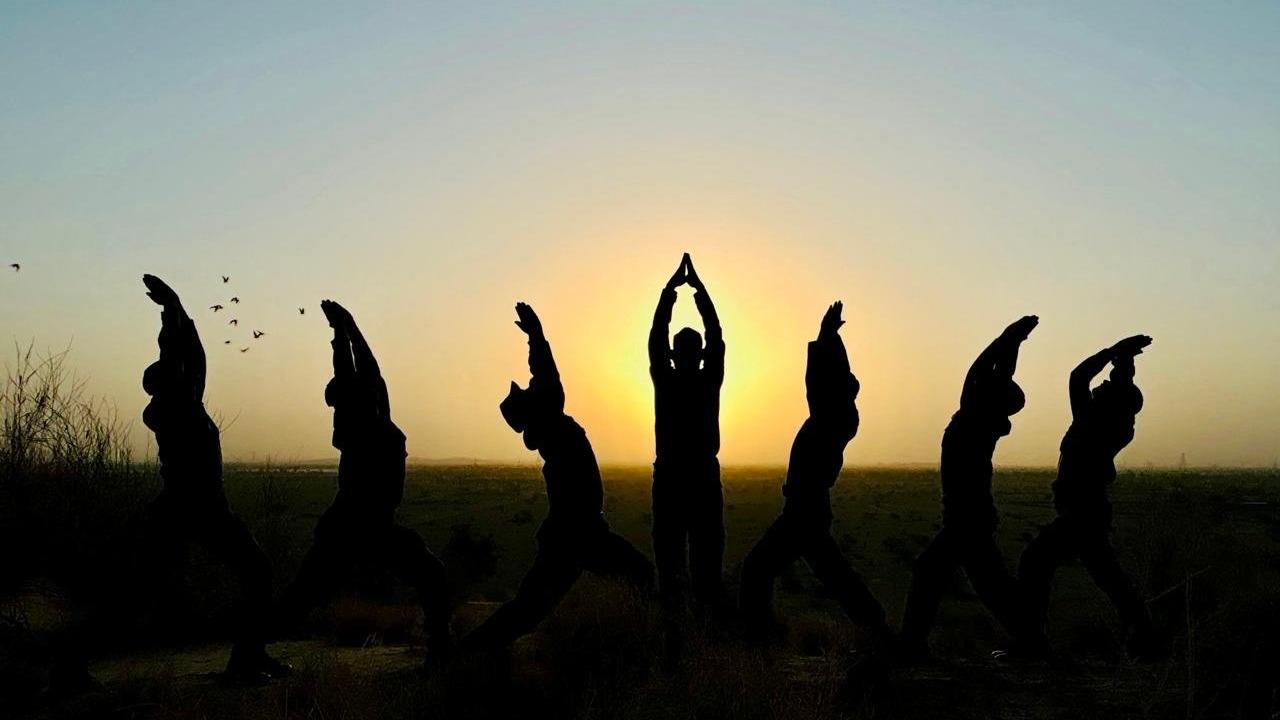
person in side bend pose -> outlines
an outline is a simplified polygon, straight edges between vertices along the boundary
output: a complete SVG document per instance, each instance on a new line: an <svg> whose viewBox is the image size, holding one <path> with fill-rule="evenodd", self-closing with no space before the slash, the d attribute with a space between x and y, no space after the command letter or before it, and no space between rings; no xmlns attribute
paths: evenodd
<svg viewBox="0 0 1280 720"><path fill-rule="evenodd" d="M288 675L289 667L269 657L265 650L272 581L270 563L243 521L230 508L224 491L219 430L205 409L206 357L196 328L174 291L156 276L143 275L148 297L162 307L158 360L147 367L143 377L143 388L151 398L143 413L144 424L155 433L163 491L147 508L142 548L151 573L183 563L186 542L194 541L203 545L238 574L244 601L237 636L225 674L236 681L254 682Z"/></svg>
<svg viewBox="0 0 1280 720"><path fill-rule="evenodd" d="M715 612L723 606L722 567L725 544L723 501L718 454L720 442L718 419L725 351L720 323L710 296L686 254L660 295L648 341L650 375L654 386L656 451L652 491L653 543L660 592L669 623L686 610L686 586L692 577L693 596L704 611ZM695 289L694 299L705 328L706 344L696 330L686 327L675 334L673 349L667 338L673 309L677 297L676 288L686 283Z"/></svg>
<svg viewBox="0 0 1280 720"><path fill-rule="evenodd" d="M785 499L782 513L744 559L741 581L741 611L747 638L758 642L770 636L775 620L772 601L775 578L793 561L802 556L855 623L871 635L873 648L879 651L890 636L883 608L841 552L830 531L833 518L829 494L843 466L843 451L858 431L859 417L856 405L859 384L851 369L840 335L842 303L836 302L825 312L818 337L808 345L806 385L809 415L799 430L793 444L783 490Z"/></svg>
<svg viewBox="0 0 1280 720"><path fill-rule="evenodd" d="M1127 650L1139 659L1162 653L1143 599L1119 563L1108 536L1112 528L1112 511L1107 488L1116 479L1115 457L1134 437L1136 416L1143 407L1143 395L1134 383L1135 357L1152 342L1149 336L1138 335L1124 339L1084 360L1070 374L1069 391L1072 421L1061 443L1057 478L1052 487L1057 516L1027 547L1020 558L1018 575L1028 612L1026 634L1018 645L1028 653L1044 654L1048 649L1045 626L1053 576L1060 564L1077 556L1100 588L1110 597L1127 632ZM1091 381L1110 363L1110 378L1091 390Z"/></svg>
<svg viewBox="0 0 1280 720"><path fill-rule="evenodd" d="M584 429L564 411L565 395L554 360L540 321L529 304L517 303L517 326L528 335L531 378L527 390L513 382L499 409L508 425L523 436L524 446L542 455L549 511L537 533L537 553L514 598L500 607L463 641L468 649L493 650L507 647L518 638L532 631L555 607L585 570L625 580L647 593L652 587L654 568L648 559L625 539L611 530L603 515L603 488L597 461Z"/></svg>
<svg viewBox="0 0 1280 720"><path fill-rule="evenodd" d="M334 375L325 388L325 403L334 409L332 445L340 451L337 495L316 526L314 543L304 559L298 575L281 600L279 614L282 623L294 623L332 595L355 563L372 561L390 569L418 592L424 615L428 669L446 660L451 650L451 607L444 564L428 550L418 533L395 522L395 512L403 497L406 468L406 437L391 418L388 389L375 358L351 314L338 303L327 300L320 305L335 335L332 341Z"/></svg>
<svg viewBox="0 0 1280 720"><path fill-rule="evenodd" d="M942 594L955 567L961 565L983 604L1015 637L1018 631L1017 586L993 537L999 519L992 494L992 457L999 439L1011 431L1010 418L1024 407L1025 395L1013 378L1020 346L1039 322L1037 316L1025 316L1007 327L977 358L965 376L959 410L953 415L943 434L940 471L942 490L942 528L916 561L900 637L899 660L907 663L921 661L929 656L928 642Z"/></svg>

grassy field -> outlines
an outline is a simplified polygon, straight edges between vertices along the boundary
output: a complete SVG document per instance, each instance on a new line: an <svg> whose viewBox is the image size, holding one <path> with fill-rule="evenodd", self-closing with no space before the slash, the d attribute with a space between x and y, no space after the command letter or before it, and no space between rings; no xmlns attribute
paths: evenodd
<svg viewBox="0 0 1280 720"><path fill-rule="evenodd" d="M779 606L792 628L785 648L769 656L750 652L731 637L698 637L687 660L672 672L658 669L659 627L652 605L607 582L586 578L548 623L515 648L508 673L480 663L425 683L413 673L421 622L404 592L372 568L351 593L311 619L306 634L276 648L300 670L289 682L250 691L224 688L209 678L225 658L226 615L235 582L206 558L195 552L179 616L198 619L158 633L151 641L101 649L93 667L108 691L72 704L41 707L30 698L11 706L50 718L94 712L113 717L740 717L1076 717L1083 711L1110 717L1232 717L1267 605L1280 589L1280 476L1275 472L1127 471L1115 484L1116 545L1162 629L1174 639L1174 657L1152 664L1129 664L1120 651L1117 621L1109 604L1078 566L1059 572L1049 628L1060 657L1034 666L1003 668L986 657L1005 640L959 577L942 610L934 644L945 663L895 676L893 692L874 708L843 707L838 703L845 656L856 640L839 609L799 563L779 581ZM450 567L461 603L455 625L463 633L511 595L532 558L534 533L546 507L537 467L415 466L411 470L399 521L418 531ZM835 537L897 623L903 606L912 562L936 528L938 511L936 470L854 469L846 472L834 490ZM226 475L229 496L272 559L279 584L290 579L335 488L332 468L231 467ZM735 592L742 558L781 508L781 468L733 468L724 471L727 535L726 580ZM1036 528L1051 519L1048 470L1011 470L997 474L997 499L1002 515L1000 541L1011 566ZM607 517L616 530L649 553L649 469L606 467ZM75 611L31 600L25 617L35 633Z"/></svg>

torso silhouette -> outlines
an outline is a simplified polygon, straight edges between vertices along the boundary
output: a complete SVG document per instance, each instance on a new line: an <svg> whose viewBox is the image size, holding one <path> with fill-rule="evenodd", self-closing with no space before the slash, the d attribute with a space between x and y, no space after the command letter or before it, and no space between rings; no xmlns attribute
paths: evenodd
<svg viewBox="0 0 1280 720"><path fill-rule="evenodd" d="M856 435L858 424L856 400L860 384L850 371L846 351L840 337L833 332L809 343L806 382L809 415L798 432L792 446L783 492L786 499L786 509L830 515L829 491L836 481L843 464L843 452L849 441Z"/></svg>
<svg viewBox="0 0 1280 720"><path fill-rule="evenodd" d="M710 459L718 455L720 438L718 422L721 386L723 377L721 366L709 360L707 367L677 370L669 365L656 367L651 372L655 393L655 418L656 452L658 461L683 459Z"/></svg>
<svg viewBox="0 0 1280 720"><path fill-rule="evenodd" d="M597 460L584 429L570 416L560 413L545 420L545 426L538 430L544 439L538 451L544 460L543 470L549 507L549 520L560 522L579 523L599 520L603 510L603 487Z"/></svg>
<svg viewBox="0 0 1280 720"><path fill-rule="evenodd" d="M992 494L993 456L998 440L1009 433L1011 423L1002 408L986 407L986 403L976 402L970 407L963 406L952 417L944 432L941 445L941 466L942 502L944 523L984 525L996 521L996 509Z"/></svg>
<svg viewBox="0 0 1280 720"><path fill-rule="evenodd" d="M1133 359L1129 358L1114 361L1110 378L1093 391L1089 390L1089 380L1101 370L1096 363L1105 362L1105 357L1100 354L1084 362L1073 375L1070 391L1073 419L1061 443L1057 477L1053 485L1054 501L1059 510L1091 509L1109 506L1105 490L1116 478L1115 458L1134 438L1136 416L1143 404L1142 392L1133 384Z"/></svg>
<svg viewBox="0 0 1280 720"><path fill-rule="evenodd" d="M352 432L341 448L338 475L338 494L334 502L359 506L378 516L393 514L403 498L407 459L406 436L390 419L368 418L361 429Z"/></svg>
<svg viewBox="0 0 1280 720"><path fill-rule="evenodd" d="M188 397L167 397L167 392L153 397L143 412L144 424L155 433L159 468L165 492L180 497L222 493L222 474L219 430L205 409L203 403Z"/></svg>

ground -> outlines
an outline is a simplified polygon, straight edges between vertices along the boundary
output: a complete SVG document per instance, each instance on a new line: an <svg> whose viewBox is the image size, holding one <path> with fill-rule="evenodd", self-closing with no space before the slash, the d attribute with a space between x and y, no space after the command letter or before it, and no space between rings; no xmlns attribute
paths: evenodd
<svg viewBox="0 0 1280 720"><path fill-rule="evenodd" d="M31 698L12 706L35 716L64 717L90 713L113 717L546 717L625 718L955 717L960 718L1233 717L1242 680L1249 674L1258 610L1280 587L1280 482L1276 472L1124 471L1114 489L1117 547L1174 648L1171 659L1133 664L1121 654L1115 613L1078 566L1060 571L1049 626L1058 653L1050 663L1007 666L988 658L1006 640L959 577L943 608L934 642L940 663L894 674L890 689L871 706L847 702L841 693L855 633L801 563L779 581L779 607L791 630L784 645L768 655L747 650L730 631L697 635L687 659L675 669L661 667L659 625L652 605L609 583L587 578L547 623L505 658L486 658L424 680L419 670L420 620L405 593L373 570L331 608L314 616L304 632L273 650L299 668L293 680L262 688L227 688L213 674L226 661L225 622L233 581L197 552L193 558L182 617L201 619L196 629L188 622L166 642L98 648L91 667L105 690L69 703L43 704ZM399 519L419 532L449 566L461 598L456 629L469 630L513 591L533 555L533 534L546 508L540 477L535 467L414 466ZM912 561L937 527L937 478L934 470L855 469L846 472L834 490L835 538L897 622L903 605ZM291 576L334 489L332 468L237 468L228 470L228 493L267 551L282 582ZM727 581L735 590L741 560L780 508L781 468L726 469ZM1012 471L996 476L1001 543L1011 567L1028 538L1051 517L1048 471ZM606 468L607 516L616 530L649 552L648 474L644 468Z"/></svg>

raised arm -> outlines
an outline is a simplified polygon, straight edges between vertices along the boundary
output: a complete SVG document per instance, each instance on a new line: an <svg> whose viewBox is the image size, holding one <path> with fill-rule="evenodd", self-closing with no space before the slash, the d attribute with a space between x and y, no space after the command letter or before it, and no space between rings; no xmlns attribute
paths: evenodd
<svg viewBox="0 0 1280 720"><path fill-rule="evenodd" d="M362 385L370 389L375 395L375 402L379 411L385 417L390 417L389 395L385 381L380 372L379 366L368 344L354 320L348 312L346 326L354 362L356 376Z"/></svg>
<svg viewBox="0 0 1280 720"><path fill-rule="evenodd" d="M704 355L704 366L707 370L723 374L725 348L721 325L713 303L709 293L697 274L690 257L686 253L684 263L687 281L695 290L694 300L704 325L705 344Z"/></svg>
<svg viewBox="0 0 1280 720"><path fill-rule="evenodd" d="M673 308L677 298L676 288L685 282L685 264L682 258L681 264L662 290L654 316L648 341L648 349L651 374L669 367L671 351L669 339L669 329Z"/></svg>
<svg viewBox="0 0 1280 720"><path fill-rule="evenodd" d="M349 326L348 320L349 314L342 306L332 300L322 300L321 308L334 332L334 337L331 343L333 351L333 370L335 378L346 379L354 379L356 372L352 352L352 345L348 330Z"/></svg>
<svg viewBox="0 0 1280 720"><path fill-rule="evenodd" d="M818 338L809 343L806 370L806 397L811 418L820 418L832 414L851 402L850 391L856 392L856 379L851 388L848 381L852 375L846 349L839 334L839 329L845 323L841 318L842 302L838 301L830 306L823 318Z"/></svg>
<svg viewBox="0 0 1280 720"><path fill-rule="evenodd" d="M190 389L194 401L202 400L206 382L207 367L205 354L194 323L184 309L175 291L157 277L149 274L143 276L144 285L148 288L147 296L162 307L161 319L162 325L158 338L160 360L177 368Z"/></svg>
<svg viewBox="0 0 1280 720"><path fill-rule="evenodd" d="M974 403L982 400L981 394L989 381L993 386L1005 384L1013 377L1021 344L1038 323L1038 316L1024 316L1009 326L983 350L970 368L965 379L961 400L961 407L970 407Z"/></svg>
<svg viewBox="0 0 1280 720"><path fill-rule="evenodd" d="M1069 379L1069 395L1072 414L1074 419L1082 419L1087 415L1091 397L1090 387L1093 379L1102 371L1111 360L1114 354L1111 348L1106 348L1090 356L1080 363L1071 373Z"/></svg>
<svg viewBox="0 0 1280 720"><path fill-rule="evenodd" d="M531 375L529 387L541 401L547 403L546 409L562 413L565 402L564 391L549 343L546 339L539 318L528 304L522 302L516 304L516 311L519 318L516 322L517 326L528 335L529 351L529 364Z"/></svg>

